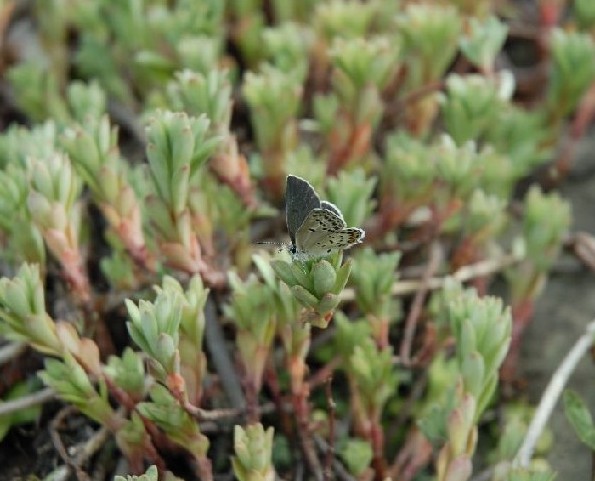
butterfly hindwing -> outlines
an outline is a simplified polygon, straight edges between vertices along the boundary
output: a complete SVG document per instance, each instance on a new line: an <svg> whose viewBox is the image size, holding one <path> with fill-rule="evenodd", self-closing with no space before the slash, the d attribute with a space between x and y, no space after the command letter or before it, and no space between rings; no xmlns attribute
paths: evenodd
<svg viewBox="0 0 595 481"><path fill-rule="evenodd" d="M334 204L330 202L322 200L320 208L324 209L329 210L336 214L336 215L342 219L343 219L343 216L341 212L338 207Z"/></svg>
<svg viewBox="0 0 595 481"><path fill-rule="evenodd" d="M295 244L297 253L312 258L326 256L338 250L342 250L360 242L364 236L364 231L357 228L346 228L345 222L341 216L335 214L334 210L319 208L311 211L297 231Z"/></svg>
<svg viewBox="0 0 595 481"><path fill-rule="evenodd" d="M305 220L312 210L321 208L321 201L310 183L299 177L288 175L286 183L286 218L287 226L292 243L296 245L296 235L299 228L303 225Z"/></svg>

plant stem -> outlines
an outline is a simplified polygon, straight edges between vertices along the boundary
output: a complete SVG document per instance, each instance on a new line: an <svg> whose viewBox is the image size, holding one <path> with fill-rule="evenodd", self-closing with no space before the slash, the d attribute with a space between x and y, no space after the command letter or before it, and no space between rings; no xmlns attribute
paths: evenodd
<svg viewBox="0 0 595 481"><path fill-rule="evenodd" d="M316 454L314 445L310 430L309 386L304 381L304 375L307 367L305 361L300 355L290 357L290 367L292 398L292 403L296 420L296 424L304 456L311 472L312 476L318 481L323 481L323 472L321 464Z"/></svg>

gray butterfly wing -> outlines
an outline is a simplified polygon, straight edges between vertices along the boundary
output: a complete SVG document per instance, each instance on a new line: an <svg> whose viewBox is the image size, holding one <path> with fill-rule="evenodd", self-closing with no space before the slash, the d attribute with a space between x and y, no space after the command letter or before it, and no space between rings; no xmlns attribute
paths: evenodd
<svg viewBox="0 0 595 481"><path fill-rule="evenodd" d="M354 228L346 229L346 225L343 219L331 210L321 208L312 210L296 233L296 247L297 255L307 258L312 258L325 256L335 251L349 247L354 244L359 242L363 236L361 229Z"/></svg>
<svg viewBox="0 0 595 481"><path fill-rule="evenodd" d="M296 245L296 235L298 230L303 224L306 218L312 210L320 208L321 204L320 199L311 185L305 180L299 177L288 175L286 183L286 219L288 231L293 245Z"/></svg>
<svg viewBox="0 0 595 481"><path fill-rule="evenodd" d="M332 211L334 213L343 220L343 216L342 213L336 205L330 202L326 201L321 201L321 208Z"/></svg>

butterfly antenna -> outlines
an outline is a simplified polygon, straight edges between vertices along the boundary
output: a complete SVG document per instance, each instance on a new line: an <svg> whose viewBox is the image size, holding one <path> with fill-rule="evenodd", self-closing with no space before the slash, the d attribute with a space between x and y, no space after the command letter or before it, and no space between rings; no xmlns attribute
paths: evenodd
<svg viewBox="0 0 595 481"><path fill-rule="evenodd" d="M256 242L257 245L269 245L284 246L285 244L281 242L269 241L259 241L261 242Z"/></svg>
<svg viewBox="0 0 595 481"><path fill-rule="evenodd" d="M291 246L286 243L271 241L262 241L255 244L260 245L273 245L277 247L278 247L277 252L280 252L284 250L289 250Z"/></svg>

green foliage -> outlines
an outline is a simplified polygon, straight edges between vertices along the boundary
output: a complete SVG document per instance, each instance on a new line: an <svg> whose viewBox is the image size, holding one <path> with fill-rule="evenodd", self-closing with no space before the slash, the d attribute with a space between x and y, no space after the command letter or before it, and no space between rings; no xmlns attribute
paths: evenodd
<svg viewBox="0 0 595 481"><path fill-rule="evenodd" d="M211 121L210 128L214 133L223 135L228 132L232 109L231 88L228 71L212 70L205 74L187 70L175 73L175 79L168 84L167 91L170 107L175 111L182 111L194 116L205 115Z"/></svg>
<svg viewBox="0 0 595 481"><path fill-rule="evenodd" d="M552 67L551 80L548 91L548 106L556 108L556 117L568 115L576 106L580 99L595 77L595 66L591 60L595 54L595 44L592 38L587 35L578 33L567 33L561 30L555 30L552 34L551 46L553 63Z"/></svg>
<svg viewBox="0 0 595 481"><path fill-rule="evenodd" d="M506 101L513 91L506 91L507 80L504 74L498 79L487 78L480 75L471 75L461 76L454 74L446 78L446 93L442 102L442 112L447 132L451 135L457 144L461 145L469 140L481 138L486 130L492 125L499 112L502 101Z"/></svg>
<svg viewBox="0 0 595 481"><path fill-rule="evenodd" d="M398 375L394 370L392 364L392 349L379 350L371 339L368 339L363 342L355 346L353 353L349 359L350 365L349 369L353 374L357 388L361 395L364 407L372 418L380 414L384 405L394 393L399 380Z"/></svg>
<svg viewBox="0 0 595 481"><path fill-rule="evenodd" d="M595 450L595 426L591 414L586 405L579 395L573 391L567 390L564 394L564 408L566 416L574 429L577 435L583 443L587 445L591 450Z"/></svg>
<svg viewBox="0 0 595 481"><path fill-rule="evenodd" d="M241 426L235 426L234 433L234 447L235 455L232 459L232 464L234 472L239 481L273 481L275 474L271 461L274 431L272 427L265 430L261 424L247 426L244 430Z"/></svg>
<svg viewBox="0 0 595 481"><path fill-rule="evenodd" d="M375 179L367 179L362 169L355 169L351 171L343 171L335 178L329 179L328 186L328 198L332 202L340 209L347 225L363 225L367 218L368 219L375 207L375 202L372 197L376 182Z"/></svg>
<svg viewBox="0 0 595 481"><path fill-rule="evenodd" d="M209 443L208 439L201 433L198 424L190 416L187 412L183 410L165 387L161 385L155 385L150 392L150 402L145 402L138 404L137 408L139 413L155 423L170 437L172 441L185 448L195 456L200 457L204 455L208 449Z"/></svg>
<svg viewBox="0 0 595 481"><path fill-rule="evenodd" d="M55 325L46 312L44 290L38 266L23 264L20 268L15 278L9 279L5 277L0 280L0 318L3 324L3 334L12 339L19 340L25 340L42 352L55 355L62 353L62 346L57 336Z"/></svg>
<svg viewBox="0 0 595 481"><path fill-rule="evenodd" d="M590 2L587 0L574 0L574 7L578 23L583 29L587 29L592 28L595 24L595 7L592 2Z"/></svg>
<svg viewBox="0 0 595 481"><path fill-rule="evenodd" d="M500 299L493 297L487 297L479 298L476 292L472 290L466 290L460 295L449 301L448 309L451 329L457 341L457 357L465 391L471 393L476 399L478 403L476 419L480 416L492 398L497 382L498 370L507 352L511 337L512 321L510 311L504 308Z"/></svg>
<svg viewBox="0 0 595 481"><path fill-rule="evenodd" d="M348 471L357 478L424 477L433 458L436 481L469 480L481 421L498 388L498 371L546 280L571 225L570 206L556 194L530 187L521 209L515 206L519 180L533 181L535 168L553 159L571 117L575 119L568 142L579 136L595 74L592 1L576 0L561 24L536 40L541 82L532 91L517 73L501 68L516 43L516 5L496 10L496 2L461 0L447 2L234 0L99 0L95 2L51 0L17 13L5 9L7 40L24 17L36 33L13 49L6 75L9 102L0 136L0 265L3 273L17 272L0 280L0 331L4 339L26 344L46 357L40 377L62 399L107 429L135 474L152 465L144 475L117 481L154 481L174 458L203 481L213 481L230 459L235 476L242 481L272 480L293 466L298 445L309 476L320 472L321 439L335 446ZM338 207L348 225L366 229L366 248L310 260L285 252L274 258L255 251L259 242L280 238L285 180L289 173L308 179ZM494 461L494 480L551 480L551 471L536 464L524 469L511 465L531 414L507 418ZM565 395L567 414L582 440L593 448L592 416L574 394ZM489 296L491 274L480 270L487 264L506 273L508 296L502 301ZM33 410L3 416L0 433L39 414ZM445 278L451 274L482 289L481 295ZM234 458L223 439L234 425ZM261 419L282 428L283 437L258 423ZM335 374L339 379L323 394L320 384ZM228 380L238 385L239 394L227 392ZM28 394L18 385L9 397ZM548 169L563 173L560 159ZM311 235L326 236L323 225ZM223 339L216 339L224 316Z"/></svg>
<svg viewBox="0 0 595 481"><path fill-rule="evenodd" d="M368 442L358 439L351 438L346 440L340 447L339 452L342 459L344 461L349 472L355 476L361 476L370 465L372 458L372 448Z"/></svg>
<svg viewBox="0 0 595 481"><path fill-rule="evenodd" d="M352 267L352 263L348 261L341 266L342 254L338 253L330 262L325 259L315 259L307 261L295 261L275 260L271 264L278 277L290 288L292 293L301 305L309 310L307 321L318 327L324 328L328 325L332 313L340 301L339 295L347 283Z"/></svg>
<svg viewBox="0 0 595 481"><path fill-rule="evenodd" d="M108 363L105 368L105 372L117 385L123 389L135 400L139 401L144 397L145 391L145 369L141 358L138 353L127 347L124 351L121 357L112 356L108 359Z"/></svg>
<svg viewBox="0 0 595 481"><path fill-rule="evenodd" d="M12 427L35 422L40 418L43 409L38 404L34 406L23 408L8 415L0 416L0 441L4 439L8 432ZM3 398L3 402L15 400L27 395L34 393L39 390L39 381L27 382L20 382L12 386L12 387Z"/></svg>
<svg viewBox="0 0 595 481"><path fill-rule="evenodd" d="M408 78L410 89L437 80L441 76L455 55L457 43L462 25L459 13L451 6L442 6L426 4L409 4L399 16L397 20L399 31L404 40L404 54L406 61L411 61Z"/></svg>
<svg viewBox="0 0 595 481"><path fill-rule="evenodd" d="M157 466L153 465L149 467L145 473L139 476L118 476L120 475L114 477L114 481L158 481L158 472L156 467Z"/></svg>
<svg viewBox="0 0 595 481"><path fill-rule="evenodd" d="M314 15L314 22L315 28L318 34L329 43L336 37L347 38L356 38L365 36L373 20L373 6L363 3L351 0L332 0L328 2L320 3L316 8Z"/></svg>
<svg viewBox="0 0 595 481"><path fill-rule="evenodd" d="M51 116L57 122L64 122L68 117L65 104L59 92L59 81L53 73L49 72L39 65L33 62L18 64L9 71L8 76L11 83L17 91L16 95L21 108L36 121L41 121Z"/></svg>
<svg viewBox="0 0 595 481"><path fill-rule="evenodd" d="M353 283L355 290L355 299L361 311L365 314L374 334L375 339L382 344L388 341L386 337L392 324L397 321L401 313L399 303L392 297L392 289L397 277L397 268L400 258L399 253L377 254L367 247L355 257L355 267L352 274Z"/></svg>
<svg viewBox="0 0 595 481"><path fill-rule="evenodd" d="M76 406L83 413L99 423L110 426L114 424L118 416L113 410L109 403L106 386L100 382L99 391L95 389L91 380L83 368L71 354L65 353L63 362L51 358L46 361L44 370L39 375L44 383L55 390L61 398Z"/></svg>
<svg viewBox="0 0 595 481"><path fill-rule="evenodd" d="M175 372L176 366L176 353L179 341L179 329L182 311L182 300L178 293L172 288L159 290L154 303L144 300L139 301L138 306L128 299L126 303L130 320L127 324L129 333L132 339L142 350L150 355L155 368L163 380L167 373Z"/></svg>
<svg viewBox="0 0 595 481"><path fill-rule="evenodd" d="M289 150L294 146L295 138L295 119L299 109L302 90L301 81L291 72L286 72L272 66L265 65L260 72L256 73L249 72L245 78L243 86L243 94L250 108L250 113L255 130L256 141L261 151L265 152L276 149Z"/></svg>
<svg viewBox="0 0 595 481"><path fill-rule="evenodd" d="M271 64L275 67L294 76L299 79L304 79L307 73L307 59L308 47L312 40L309 36L307 30L303 29L299 24L288 22L283 23L276 27L264 29L263 34L263 41L267 51L267 55L270 59Z"/></svg>
<svg viewBox="0 0 595 481"><path fill-rule="evenodd" d="M371 333L370 328L370 324L364 320L352 321L347 318L342 312L337 312L335 316L334 321L337 331L335 338L336 351L344 363L344 368L348 371L348 362L352 355L356 346L364 342L370 338Z"/></svg>
<svg viewBox="0 0 595 481"><path fill-rule="evenodd" d="M469 23L469 32L460 40L460 47L463 54L477 67L488 71L492 68L497 54L501 49L506 39L509 28L495 17L491 16L484 20L472 17Z"/></svg>

